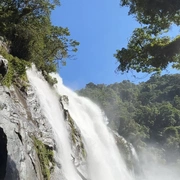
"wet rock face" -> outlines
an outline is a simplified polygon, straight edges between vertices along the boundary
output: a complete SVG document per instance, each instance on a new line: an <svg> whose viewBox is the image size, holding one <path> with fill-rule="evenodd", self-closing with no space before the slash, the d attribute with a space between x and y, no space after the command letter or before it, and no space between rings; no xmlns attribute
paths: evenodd
<svg viewBox="0 0 180 180"><path fill-rule="evenodd" d="M3 58L4 57L0 55L0 74L4 77L6 74L8 70L8 61L7 60Z"/></svg>
<svg viewBox="0 0 180 180"><path fill-rule="evenodd" d="M0 128L0 180L3 180L5 178L6 172L7 156L7 139L6 135L1 127Z"/></svg>
<svg viewBox="0 0 180 180"><path fill-rule="evenodd" d="M40 106L33 90L29 85L26 93L21 92L16 86L8 88L4 87L0 85L0 180L42 180L44 179L42 174L41 163L35 148L33 137L35 137L40 140L44 144L53 148L54 144L52 129L48 122L46 118L42 115Z"/></svg>

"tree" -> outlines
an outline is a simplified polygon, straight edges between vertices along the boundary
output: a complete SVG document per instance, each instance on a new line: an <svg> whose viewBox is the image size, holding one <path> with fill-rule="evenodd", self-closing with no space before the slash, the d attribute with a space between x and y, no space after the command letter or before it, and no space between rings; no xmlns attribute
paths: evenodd
<svg viewBox="0 0 180 180"><path fill-rule="evenodd" d="M142 28L138 28L133 31L133 34L128 43L127 48L122 48L121 50L117 50L115 56L120 64L116 70L124 72L133 69L139 72L149 72L156 71L158 72L166 68L169 63L172 63L174 68L180 68L180 36L177 36L173 39L163 34L170 29L171 25L180 25L180 4L178 0L121 0L121 6L126 6L130 8L129 15L134 15L138 22L142 24Z"/></svg>
<svg viewBox="0 0 180 180"><path fill-rule="evenodd" d="M77 51L78 42L73 40L69 38L70 34L68 28L57 27L52 25L50 18L51 12L56 6L60 4L59 0L9 0L5 1L0 1L0 35L6 38L10 43L10 53L14 56L35 63L39 70L51 72L56 70L55 60L59 60L64 63L64 59L70 56L72 51Z"/></svg>

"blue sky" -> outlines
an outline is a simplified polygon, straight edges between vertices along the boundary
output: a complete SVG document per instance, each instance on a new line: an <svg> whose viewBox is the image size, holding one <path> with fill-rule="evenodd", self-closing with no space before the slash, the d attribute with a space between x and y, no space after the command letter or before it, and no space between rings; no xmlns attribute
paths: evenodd
<svg viewBox="0 0 180 180"><path fill-rule="evenodd" d="M76 40L80 42L80 45L76 54L75 59L71 59L67 60L67 65L63 67L60 67L59 72L63 80L64 84L74 90L79 89L85 87L86 83L92 82L96 84L111 84L115 82L120 82L123 80L129 80L137 84L140 81L145 81L151 76L146 74L137 74L134 72L130 72L123 75L120 73L115 73L116 68L118 65L115 58L113 56L117 49L121 49L122 47L126 47L128 41L134 29L140 26L135 20L132 16L128 16L128 9L123 7L123 8L119 6L120 0L93 0L89 1L85 0L61 0L61 6L56 8L52 13L52 23L57 26L68 27L71 33L71 38ZM172 29L171 32L173 34L177 34L179 29L175 29L175 33ZM171 69L168 69L167 73L176 72ZM136 78L133 78L135 74Z"/></svg>

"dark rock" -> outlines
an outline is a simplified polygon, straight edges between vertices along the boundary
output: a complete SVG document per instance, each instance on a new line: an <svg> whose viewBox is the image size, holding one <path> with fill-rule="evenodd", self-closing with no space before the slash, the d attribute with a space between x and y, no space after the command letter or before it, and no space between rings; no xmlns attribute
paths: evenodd
<svg viewBox="0 0 180 180"><path fill-rule="evenodd" d="M4 57L0 55L0 74L4 77L6 74L8 70L8 61L7 60L3 58Z"/></svg>
<svg viewBox="0 0 180 180"><path fill-rule="evenodd" d="M0 128L0 180L3 180L5 178L6 172L7 156L7 139L6 135L3 130L4 129Z"/></svg>
<svg viewBox="0 0 180 180"><path fill-rule="evenodd" d="M10 156L8 156L7 167L6 171L7 171L5 178L2 180L20 180L19 174L18 170L16 166L16 162L13 161Z"/></svg>

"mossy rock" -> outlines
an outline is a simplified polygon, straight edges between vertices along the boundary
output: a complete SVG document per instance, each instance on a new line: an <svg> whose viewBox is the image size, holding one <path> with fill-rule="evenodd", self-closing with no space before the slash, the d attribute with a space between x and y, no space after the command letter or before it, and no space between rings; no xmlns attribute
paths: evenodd
<svg viewBox="0 0 180 180"><path fill-rule="evenodd" d="M40 163L42 173L45 180L50 180L50 174L53 172L55 163L54 159L54 155L53 150L52 148L44 144L43 143L43 142L39 140L35 137L31 138L33 139L36 152L38 156Z"/></svg>
<svg viewBox="0 0 180 180"><path fill-rule="evenodd" d="M2 85L4 85L8 87L10 87L13 83L17 82L17 79L22 79L23 81L27 81L26 71L26 67L30 67L30 63L22 59L20 59L16 57L15 57L10 54L4 49L1 46L0 51L0 53L4 58L8 60L8 71L4 78L1 80Z"/></svg>

